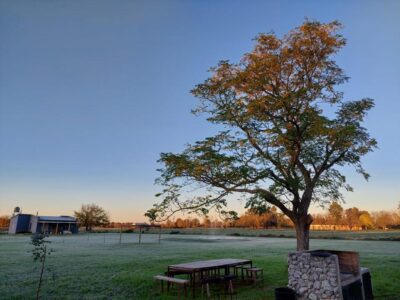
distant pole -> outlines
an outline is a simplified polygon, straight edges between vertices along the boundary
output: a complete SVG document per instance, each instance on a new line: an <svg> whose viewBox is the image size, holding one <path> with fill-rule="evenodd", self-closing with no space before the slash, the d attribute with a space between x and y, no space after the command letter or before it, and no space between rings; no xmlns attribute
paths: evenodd
<svg viewBox="0 0 400 300"><path fill-rule="evenodd" d="M159 231L158 242L160 245L161 235L161 226L160 224Z"/></svg>
<svg viewBox="0 0 400 300"><path fill-rule="evenodd" d="M122 240L122 225L120 228L119 244L121 244Z"/></svg>
<svg viewBox="0 0 400 300"><path fill-rule="evenodd" d="M139 227L139 244L141 244L141 239L142 229L143 228Z"/></svg>

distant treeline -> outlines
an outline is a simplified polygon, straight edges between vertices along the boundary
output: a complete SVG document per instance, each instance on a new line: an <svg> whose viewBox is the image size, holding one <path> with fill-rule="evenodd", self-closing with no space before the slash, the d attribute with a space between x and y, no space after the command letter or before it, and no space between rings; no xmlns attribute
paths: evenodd
<svg viewBox="0 0 400 300"><path fill-rule="evenodd" d="M314 214L311 229L320 230L361 230L384 229L400 229L400 210L367 212L356 207L345 209L337 202L333 202L329 207L326 213ZM235 219L227 219L223 220L215 218L206 217L202 218L182 218L170 219L160 225L165 228L224 228L228 227L239 228L293 228L291 220L278 211L274 206L272 208L262 211L250 209L246 210L244 214ZM101 227L106 228L119 228L125 230L134 228L132 222L111 222L107 225ZM10 216L0 216L0 228L8 228L10 220Z"/></svg>
<svg viewBox="0 0 400 300"><path fill-rule="evenodd" d="M313 221L311 229L320 230L361 230L384 229L400 229L400 210L394 211L381 211L369 212L365 210L361 210L356 207L345 209L337 202L333 202L329 207L326 213L318 214L313 214ZM202 219L194 218L178 218L174 220L168 220L162 224L163 227L170 228L194 228L198 227L211 228L233 227L238 228L290 228L294 227L290 219L285 216L274 207L262 213L257 211L250 209L236 219L223 220L213 219L206 217Z"/></svg>
<svg viewBox="0 0 400 300"><path fill-rule="evenodd" d="M0 229L3 228L4 228L4 229L9 227L10 220L10 216L4 215L5 216L0 216Z"/></svg>
<svg viewBox="0 0 400 300"><path fill-rule="evenodd" d="M333 202L328 209L328 212L321 214L317 214L313 215L314 221L313 223L314 227L319 227L315 225L321 225L318 229L335 229L354 230L361 229L365 230L372 229L400 229L400 210L386 211L379 211L369 212L355 207L347 209L343 209L337 202Z"/></svg>

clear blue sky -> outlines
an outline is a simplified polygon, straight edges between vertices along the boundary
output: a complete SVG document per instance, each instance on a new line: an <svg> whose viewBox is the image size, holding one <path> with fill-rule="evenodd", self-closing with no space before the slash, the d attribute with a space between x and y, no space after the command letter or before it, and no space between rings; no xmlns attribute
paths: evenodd
<svg viewBox="0 0 400 300"><path fill-rule="evenodd" d="M83 203L98 203L109 211L113 220L130 221L143 220L142 214L157 200L153 195L161 189L154 185L159 152L182 150L185 144L210 135L216 131L202 119L189 114L197 102L188 91L207 77L207 69L222 59L238 60L244 52L251 51L254 35L273 30L280 36L301 23L307 17L327 22L337 19L345 26L342 32L349 43L336 58L352 79L343 88L347 99L370 97L376 99L376 106L369 116L366 125L379 143L380 149L364 158L364 165L372 176L368 184L354 172L346 171L349 181L355 188L354 192L346 195L346 207L357 206L368 210L395 209L400 197L400 1L118 1L1 1L0 5L0 214L10 214L14 206L21 206L24 212L47 214L71 214ZM239 209L241 203L232 203L232 208Z"/></svg>

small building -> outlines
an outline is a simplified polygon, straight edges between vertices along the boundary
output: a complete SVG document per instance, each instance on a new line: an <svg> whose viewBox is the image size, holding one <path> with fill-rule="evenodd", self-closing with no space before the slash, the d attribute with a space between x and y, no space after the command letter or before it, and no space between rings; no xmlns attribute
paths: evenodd
<svg viewBox="0 0 400 300"><path fill-rule="evenodd" d="M78 224L76 218L69 216L37 216L29 214L24 214L20 213L13 216L10 220L9 230L8 233L10 234L23 233L37 233L58 234L62 234L67 232L72 233L78 233Z"/></svg>
<svg viewBox="0 0 400 300"><path fill-rule="evenodd" d="M363 228L360 226L354 226L350 227L349 225L339 225L321 224L311 224L310 226L310 230L317 230L340 231L361 231Z"/></svg>

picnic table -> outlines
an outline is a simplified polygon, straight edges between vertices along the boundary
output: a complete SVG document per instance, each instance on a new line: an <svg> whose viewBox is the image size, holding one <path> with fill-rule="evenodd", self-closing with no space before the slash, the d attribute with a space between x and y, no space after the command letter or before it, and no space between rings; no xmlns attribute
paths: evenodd
<svg viewBox="0 0 400 300"><path fill-rule="evenodd" d="M244 265L248 265L252 266L252 261L247 259L238 259L226 258L224 259L219 259L199 261L190 262L178 264L170 265L168 267L168 271L167 273L171 276L182 274L186 274L189 275L193 298L195 297L196 278L201 280L206 272L224 270L225 275L229 275L229 269L232 267Z"/></svg>

